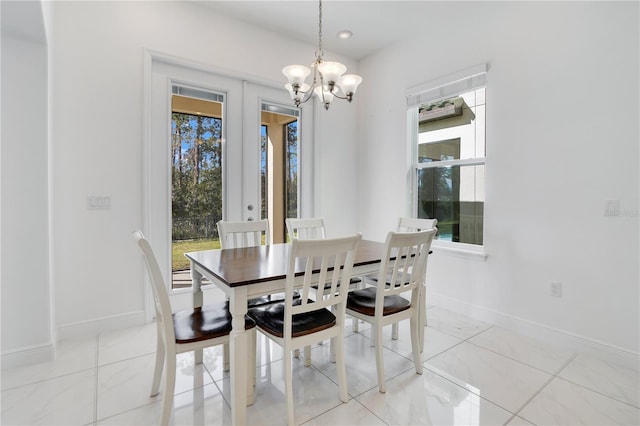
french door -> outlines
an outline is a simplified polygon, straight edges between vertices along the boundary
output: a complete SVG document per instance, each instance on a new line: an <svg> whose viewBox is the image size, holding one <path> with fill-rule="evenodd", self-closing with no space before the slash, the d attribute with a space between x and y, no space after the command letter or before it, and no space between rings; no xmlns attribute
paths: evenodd
<svg viewBox="0 0 640 426"><path fill-rule="evenodd" d="M284 236L284 221L288 209L279 208L283 202L295 203L299 216L310 209L311 197L305 197L305 187L310 187L312 176L310 163L304 170L306 145L311 139L312 105L303 110L292 107L286 91L221 74L204 67L149 53L146 64L148 82L145 93L146 130L144 149L143 227L162 265L167 265L165 276L175 289L180 289L180 284L173 285L176 264L183 256L172 254L175 233L183 232L187 241L194 232L199 238L215 231L216 220L249 220L270 219L274 241ZM295 153L281 154L282 144L270 143L275 131L265 134L265 117L274 111L292 128L291 122L295 122ZM287 170L287 176L295 175L295 198L282 196L279 189L274 193L274 177L285 164L295 164L295 170ZM186 307L191 303L189 292L175 290L171 302ZM193 191L177 199L175 179L184 180L183 187ZM176 230L177 214L185 217L185 225ZM188 271L182 277L184 287L190 286ZM285 158L290 162L274 161L274 158ZM210 188L202 189L203 184L209 184ZM290 181L288 191L292 194Z"/></svg>

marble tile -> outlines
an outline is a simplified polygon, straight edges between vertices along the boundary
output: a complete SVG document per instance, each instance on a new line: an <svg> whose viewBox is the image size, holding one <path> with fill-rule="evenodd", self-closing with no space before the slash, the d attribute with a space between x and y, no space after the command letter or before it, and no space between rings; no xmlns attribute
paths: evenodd
<svg viewBox="0 0 640 426"><path fill-rule="evenodd" d="M437 307L427 309L427 322L428 326L463 340L467 339L491 327L491 324L477 320Z"/></svg>
<svg viewBox="0 0 640 426"><path fill-rule="evenodd" d="M557 376L572 382L609 396L623 402L634 405L636 407L640 407L640 375L637 367L632 368L613 356L606 360L585 354L578 354Z"/></svg>
<svg viewBox="0 0 640 426"><path fill-rule="evenodd" d="M259 366L268 364L282 359L285 350L280 346L259 332L256 332L256 365ZM229 376L229 371L223 371L223 345L218 345L204 349L203 356L203 361L214 380L220 380Z"/></svg>
<svg viewBox="0 0 640 426"><path fill-rule="evenodd" d="M432 327L425 327L425 339L421 359L424 361L462 342L462 340L449 334L440 331ZM413 358L412 352L409 321L400 321L399 326L398 339L394 341L391 337L391 326L383 328L383 345L390 350L403 356L409 359ZM372 340L372 329L366 329L361 334Z"/></svg>
<svg viewBox="0 0 640 426"><path fill-rule="evenodd" d="M576 425L640 425L640 409L608 397L559 378L556 378L518 413L523 418L535 424Z"/></svg>
<svg viewBox="0 0 640 426"><path fill-rule="evenodd" d="M215 384L210 384L205 386L175 395L174 400L174 407L170 424L179 425L231 425L231 412L222 395ZM96 424L101 425L115 425L119 426L126 425L131 426L158 425L161 411L161 402L159 401L104 419Z"/></svg>
<svg viewBox="0 0 640 426"><path fill-rule="evenodd" d="M300 424L310 420L342 404L339 398L339 387L313 367L304 367L302 359L294 359L292 364L293 380L294 415L296 424ZM284 378L283 373L284 361L280 360L261 367L257 369L256 398L255 403L247 408L247 424L280 425L287 423L287 413L284 389ZM215 383L221 388L226 401L229 401L230 386L229 377Z"/></svg>
<svg viewBox="0 0 640 426"><path fill-rule="evenodd" d="M102 333L98 336L98 365L103 365L131 358L156 352L157 336L157 327L155 322L141 326L132 327L127 329Z"/></svg>
<svg viewBox="0 0 640 426"><path fill-rule="evenodd" d="M496 425L503 424L513 416L513 414L469 391L425 369L424 375L416 375L412 370L402 374L388 381L386 394L379 393L377 387L355 398L387 424L400 425Z"/></svg>
<svg viewBox="0 0 640 426"><path fill-rule="evenodd" d="M37 383L19 387L2 392L1 399L1 412L0 423L4 425L70 425L74 424L81 425L93 422L94 414L95 388L95 375L94 370L86 370L81 372L67 375Z"/></svg>
<svg viewBox="0 0 640 426"><path fill-rule="evenodd" d="M538 340L533 339L506 329L495 326L481 333L480 333L468 340L469 342L493 351L510 358L552 374L556 373L576 354L572 351L554 346Z"/></svg>
<svg viewBox="0 0 640 426"><path fill-rule="evenodd" d="M518 416L514 416L510 421L506 423L506 425L511 426L535 426L534 424Z"/></svg>
<svg viewBox="0 0 640 426"><path fill-rule="evenodd" d="M68 340L59 342L56 346L56 353L55 360L11 369L2 370L1 385L3 391L8 389L49 379L96 367L97 338L93 337L88 339Z"/></svg>
<svg viewBox="0 0 640 426"><path fill-rule="evenodd" d="M305 423L304 426L326 425L329 426L340 425L383 426L387 424L353 398L348 403L342 404L335 408Z"/></svg>
<svg viewBox="0 0 640 426"><path fill-rule="evenodd" d="M375 353L375 347L371 346L371 340L360 335L353 335L344 339L345 353L345 359L347 374L347 382L349 394L354 396L378 386ZM385 379L389 379L411 368L415 375L414 362L384 347L383 354ZM338 383L336 364L330 361L330 351L329 344L325 347L313 348L312 353L312 365L328 377L335 383Z"/></svg>
<svg viewBox="0 0 640 426"><path fill-rule="evenodd" d="M103 419L162 399L162 387L164 380L161 384L161 394L151 399L150 395L155 359L155 353L138 357L123 361L102 366L98 368L98 388L97 419ZM179 393L214 383L204 366L200 364L194 367L193 353L185 353L177 356L175 393Z"/></svg>
<svg viewBox="0 0 640 426"><path fill-rule="evenodd" d="M431 359L425 363L426 367L471 391L514 413L524 405L552 376L541 371L472 344L464 342Z"/></svg>

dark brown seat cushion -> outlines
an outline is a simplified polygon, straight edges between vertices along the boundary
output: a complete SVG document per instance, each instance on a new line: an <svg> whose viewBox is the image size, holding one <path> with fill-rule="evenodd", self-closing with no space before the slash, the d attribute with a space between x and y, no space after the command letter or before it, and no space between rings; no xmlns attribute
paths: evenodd
<svg viewBox="0 0 640 426"><path fill-rule="evenodd" d="M176 343L189 343L224 336L230 334L232 327L232 318L228 306L228 302L206 305L201 308L180 311L173 314L173 319L176 341ZM252 319L245 315L245 329L249 329L255 327L255 323Z"/></svg>
<svg viewBox="0 0 640 426"><path fill-rule="evenodd" d="M348 294L347 303L347 309L349 309L367 316L375 316L375 302L377 289L374 287L369 287L367 288L353 291ZM397 295L391 295L384 298L383 316L385 316L399 312L410 308L411 304L407 299Z"/></svg>
<svg viewBox="0 0 640 426"><path fill-rule="evenodd" d="M331 327L336 324L336 319L335 315L325 308L307 313L294 315L292 322L292 336L297 337L317 332ZM280 303L249 310L248 315L265 331L280 338L284 337L284 311L285 307L284 303ZM299 300L293 304L300 304Z"/></svg>

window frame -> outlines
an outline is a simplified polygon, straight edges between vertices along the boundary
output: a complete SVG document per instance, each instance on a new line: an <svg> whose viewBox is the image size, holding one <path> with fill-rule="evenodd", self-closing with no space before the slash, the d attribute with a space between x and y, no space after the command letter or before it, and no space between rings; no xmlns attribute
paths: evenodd
<svg viewBox="0 0 640 426"><path fill-rule="evenodd" d="M421 105L442 100L487 86L486 80L487 68L486 64L481 64L410 88L405 93L407 100L407 114L408 168L407 184L409 189L408 193L407 210L411 217L417 217L418 206L417 199L418 172L423 169L448 167L453 166L473 166L480 165L484 166L486 175L486 137L484 155L480 157L419 163L418 161L418 143L419 139L418 124L418 110ZM477 260L485 261L488 256L486 249L486 237L481 245L433 239L433 246L455 256ZM484 214L483 219L483 230L486 222ZM485 135L486 133L486 120L485 122Z"/></svg>

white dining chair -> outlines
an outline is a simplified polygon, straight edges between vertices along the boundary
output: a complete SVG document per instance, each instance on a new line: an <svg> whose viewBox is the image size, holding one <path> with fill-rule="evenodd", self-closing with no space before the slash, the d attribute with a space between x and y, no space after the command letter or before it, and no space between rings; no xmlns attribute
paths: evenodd
<svg viewBox="0 0 640 426"><path fill-rule="evenodd" d="M436 232L435 228L426 231L408 232L388 232L377 280L377 285L349 292L347 299L346 313L359 319L372 324L373 334L376 350L376 363L379 392L386 393L384 373L382 330L384 326L393 324L406 319L410 320L411 343L416 373L422 374L421 348L419 332L421 327L420 303L421 289L425 278L427 261L432 240ZM405 299L400 294L410 292L410 300Z"/></svg>
<svg viewBox="0 0 640 426"><path fill-rule="evenodd" d="M269 225L269 221L266 219L254 221L219 221L217 224L221 247L223 249L251 247L271 244Z"/></svg>
<svg viewBox="0 0 640 426"><path fill-rule="evenodd" d="M317 217L315 218L289 218L285 219L285 223L289 240L292 241L295 237L302 240L317 239L322 239L326 238L326 232L323 218Z"/></svg>
<svg viewBox="0 0 640 426"><path fill-rule="evenodd" d="M326 238L326 232L323 218L319 217L313 218L287 218L285 222L288 235L290 241L296 238L303 240L318 239L322 239ZM318 287L313 287L314 297L323 297L330 289L327 283L320 291ZM362 283L362 279L358 277L352 277L349 283L350 289L360 288ZM352 323L352 328L354 332L358 332L358 323L355 318ZM331 360L335 362L335 355L331 349ZM306 366L310 365L310 359L306 359ZM305 352L305 357L307 356L307 352Z"/></svg>
<svg viewBox="0 0 640 426"><path fill-rule="evenodd" d="M155 303L157 330L157 343L155 367L150 397L156 397L160 392L160 387L163 370L166 370L160 420L160 425L168 425L172 409L176 376L176 354L199 350L212 346L229 343L229 337L232 327L232 319L227 302L205 305L199 308L184 310L173 313L171 307L165 282L155 255L149 243L140 230L135 230L133 236L142 251L149 276ZM255 368L255 322L245 315L245 330L250 330L250 338L248 363L249 379L247 383L248 404L252 404L254 399L254 389L256 377Z"/></svg>
<svg viewBox="0 0 640 426"><path fill-rule="evenodd" d="M438 220L434 218L419 218L401 217L398 224L397 231L402 232L413 232L426 230L435 228L437 229ZM420 311L423 316L421 321L425 327L427 326L426 305L426 279L422 289L422 294L420 299L422 305ZM392 332L392 338L397 341L398 338L398 326L394 324ZM421 336L420 340L422 345L424 341L424 328L421 331Z"/></svg>
<svg viewBox="0 0 640 426"><path fill-rule="evenodd" d="M300 240L296 238L292 239L287 268L286 283L286 295L284 303L251 309L247 314L255 321L259 331L284 348L284 378L288 425L294 425L292 365L292 350L309 346L318 340L331 339L335 347L337 375L341 401L348 402L348 395L344 349L344 334L345 306L348 289L344 282L349 281L357 248L362 238L361 233L346 237L316 240ZM331 282L331 291L325 297L313 299L308 297L314 284ZM295 286L303 286L300 290L301 298L296 301L293 296ZM303 271L303 276L295 275Z"/></svg>
<svg viewBox="0 0 640 426"><path fill-rule="evenodd" d="M415 232L437 228L438 219L400 217L396 231L401 232ZM420 307L421 321L425 327L427 326L426 305L426 279L421 291L420 301L421 305ZM364 284L377 285L377 277L374 276L363 277ZM398 340L398 323L392 325L392 340ZM424 343L424 327L420 331L420 341L421 353Z"/></svg>

